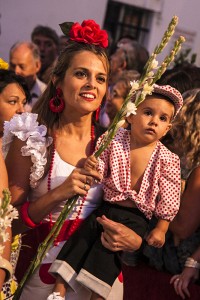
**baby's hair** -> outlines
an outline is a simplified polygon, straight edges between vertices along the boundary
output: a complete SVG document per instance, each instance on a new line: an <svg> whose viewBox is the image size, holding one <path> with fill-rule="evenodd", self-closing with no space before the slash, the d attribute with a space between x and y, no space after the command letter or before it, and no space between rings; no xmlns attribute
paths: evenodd
<svg viewBox="0 0 200 300"><path fill-rule="evenodd" d="M165 95L158 93L152 92L152 93L151 95L147 95L146 98L147 99L151 97L151 98L153 97L165 100L171 104L173 105L174 109L174 114L171 116L170 121L171 121L173 120L176 108L174 103L172 99Z"/></svg>

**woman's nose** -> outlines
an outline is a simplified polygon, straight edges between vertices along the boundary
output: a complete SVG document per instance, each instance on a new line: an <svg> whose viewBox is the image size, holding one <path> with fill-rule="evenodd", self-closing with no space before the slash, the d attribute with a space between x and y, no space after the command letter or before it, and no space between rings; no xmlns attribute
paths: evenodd
<svg viewBox="0 0 200 300"><path fill-rule="evenodd" d="M26 111L25 110L24 104L19 104L16 112L18 114L20 114Z"/></svg>
<svg viewBox="0 0 200 300"><path fill-rule="evenodd" d="M96 87L95 78L93 78L92 76L88 78L86 85L87 88L95 89Z"/></svg>

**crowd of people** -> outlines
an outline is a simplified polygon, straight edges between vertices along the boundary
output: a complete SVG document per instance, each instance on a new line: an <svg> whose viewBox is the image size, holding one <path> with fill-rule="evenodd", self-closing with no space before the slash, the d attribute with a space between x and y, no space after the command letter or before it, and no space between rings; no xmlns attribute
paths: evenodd
<svg viewBox="0 0 200 300"><path fill-rule="evenodd" d="M15 42L9 51L9 70L0 69L0 192L8 186L12 196L11 204L19 210L19 219L13 221L12 228L8 228L9 241L5 246L2 258L12 264L13 272L0 262L0 299L12 299L18 284L26 273L38 250L38 246L42 243L51 231L66 203L75 195L79 196L63 224L61 230L37 268L31 275L20 293L19 299L62 300L102 300L185 299L189 297L195 300L200 298L199 276L200 262L200 129L200 68L188 64L168 69L153 86L152 94L147 96L139 106L124 117L124 122L105 151L96 159L93 153L98 150L109 126L125 100L131 87L131 82L138 80L149 57L148 51L129 36L123 36L108 50L108 33L92 20L86 20L81 23L68 24L64 35L59 36L51 27L37 25L30 35L30 41ZM18 235L18 245L12 248L11 241ZM90 28L91 36L85 28Z"/></svg>

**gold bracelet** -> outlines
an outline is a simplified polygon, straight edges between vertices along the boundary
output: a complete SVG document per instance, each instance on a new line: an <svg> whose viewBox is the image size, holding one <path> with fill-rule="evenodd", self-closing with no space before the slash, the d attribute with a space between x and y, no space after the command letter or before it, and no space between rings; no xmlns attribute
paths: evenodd
<svg viewBox="0 0 200 300"><path fill-rule="evenodd" d="M13 269L11 263L7 260L1 257L0 258L0 269L4 269L6 273L6 276L5 281L8 281L11 277L13 273Z"/></svg>
<svg viewBox="0 0 200 300"><path fill-rule="evenodd" d="M200 269L200 263L192 258L193 257L188 257L184 265L185 267L189 267L193 268Z"/></svg>

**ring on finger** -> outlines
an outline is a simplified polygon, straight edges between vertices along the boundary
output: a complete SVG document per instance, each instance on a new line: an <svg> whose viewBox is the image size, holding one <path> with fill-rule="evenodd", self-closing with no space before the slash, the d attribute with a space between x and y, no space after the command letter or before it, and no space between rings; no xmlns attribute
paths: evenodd
<svg viewBox="0 0 200 300"><path fill-rule="evenodd" d="M85 183L83 188L86 192L86 185Z"/></svg>

